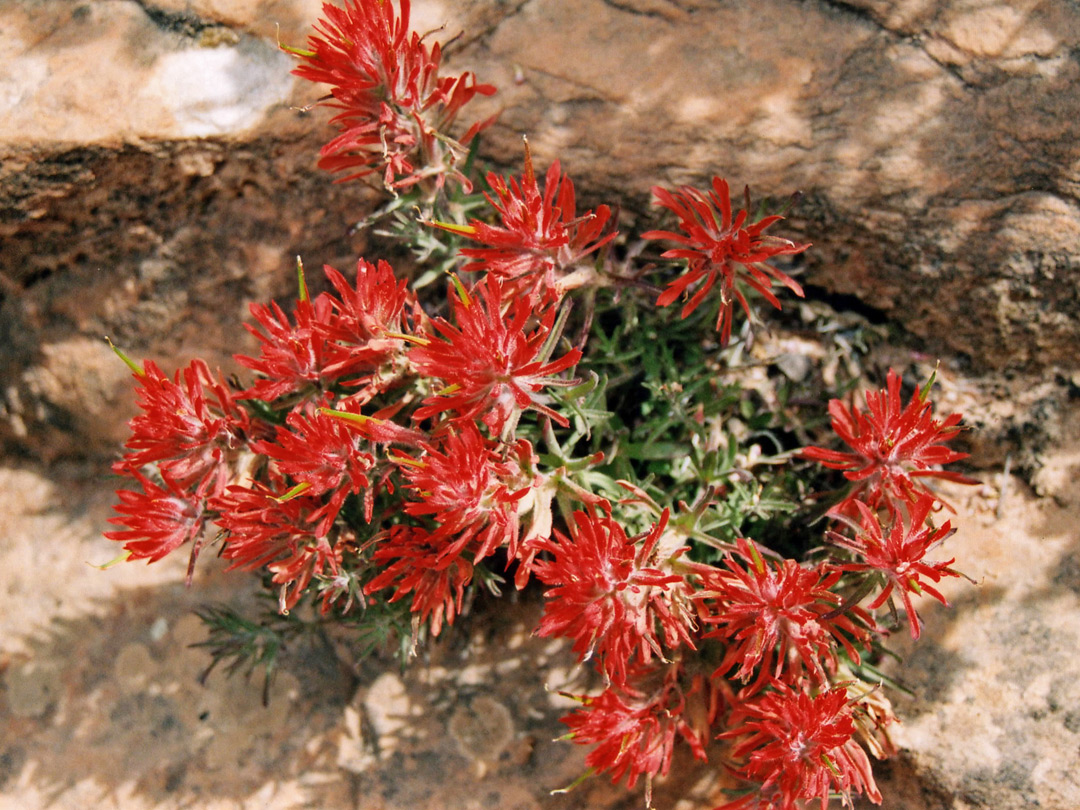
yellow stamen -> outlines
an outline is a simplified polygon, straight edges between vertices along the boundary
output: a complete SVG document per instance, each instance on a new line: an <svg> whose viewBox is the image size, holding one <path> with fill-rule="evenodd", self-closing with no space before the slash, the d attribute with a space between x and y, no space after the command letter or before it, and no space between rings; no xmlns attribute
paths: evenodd
<svg viewBox="0 0 1080 810"><path fill-rule="evenodd" d="M118 564L127 561L131 555L131 551L125 549L122 553L115 558L103 564L99 564L87 563L93 567L103 571L113 567Z"/></svg>
<svg viewBox="0 0 1080 810"><path fill-rule="evenodd" d="M429 345L431 341L428 339L399 332L386 331L382 334L386 337L399 339L416 344L416 345L425 346Z"/></svg>
<svg viewBox="0 0 1080 810"><path fill-rule="evenodd" d="M476 234L477 230L475 226L467 225L461 225L439 221L431 220L433 221L424 221L423 224L432 226L461 235L472 237Z"/></svg>
<svg viewBox="0 0 1080 810"><path fill-rule="evenodd" d="M281 495L273 498L277 503L283 503L297 497L310 488L311 486L310 482L302 482Z"/></svg>
<svg viewBox="0 0 1080 810"><path fill-rule="evenodd" d="M105 339L108 343L110 347L117 355L132 371L136 376L141 378L145 376L145 371L139 368L137 364L113 344L111 340L107 335Z"/></svg>
<svg viewBox="0 0 1080 810"><path fill-rule="evenodd" d="M323 415L334 417L362 425L371 422L378 424L383 424L383 420L357 413L347 412L324 407L320 407L316 409L316 413Z"/></svg>
<svg viewBox="0 0 1080 810"><path fill-rule="evenodd" d="M766 566L764 561L757 550L753 541L748 541L747 543L756 571L760 574L764 574L766 571Z"/></svg>
<svg viewBox="0 0 1080 810"><path fill-rule="evenodd" d="M297 268L299 292L299 300L305 302L310 300L310 296L306 281L304 270L301 257L297 255Z"/></svg>
<svg viewBox="0 0 1080 810"><path fill-rule="evenodd" d="M463 284L457 275L451 272L449 274L458 296L462 303L466 308L471 305L471 301L465 289Z"/></svg>

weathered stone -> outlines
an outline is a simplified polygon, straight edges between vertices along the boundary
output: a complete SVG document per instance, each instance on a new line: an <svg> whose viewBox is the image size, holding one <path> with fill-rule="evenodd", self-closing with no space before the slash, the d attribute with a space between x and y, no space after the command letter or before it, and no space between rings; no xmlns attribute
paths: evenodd
<svg viewBox="0 0 1080 810"><path fill-rule="evenodd" d="M1077 161L1080 149L1071 133L1080 108L1076 84L1080 13L1072 3L896 2L616 3L557 1L526 4L497 28L480 49L496 63L486 75L504 88L500 154L509 159L515 146L511 133L528 132L536 153L560 157L589 190L642 206L652 183L700 182L714 172L768 194L805 193L791 224L813 242L806 280L835 292L851 293L903 325L932 350L966 354L977 369L1076 364L1075 347L1080 341L1080 296L1076 283L1080 238ZM519 71L525 82L512 84L511 69Z"/></svg>
<svg viewBox="0 0 1080 810"><path fill-rule="evenodd" d="M1070 133L1080 107L1077 85L1080 12L1068 2L794 2L778 0L718 4L689 0L550 0L512 4L483 0L455 4L416 2L413 25L450 40L449 69L472 69L501 92L474 104L477 116L501 110L501 121L485 135L484 152L500 166L520 165L520 134L527 133L540 162L560 158L588 200L621 203L629 218L645 210L653 183L702 183L714 172L773 196L804 191L786 232L815 242L803 275L813 294L850 293L904 327L927 351L959 353L977 370L1062 366L1074 370L1080 333L1080 289L1075 282L1080 216L1076 201L1080 147ZM33 386L47 345L111 335L132 354L159 358L171 369L197 354L219 363L249 345L241 326L248 301L290 292L293 256L348 266L368 243L348 229L375 201L363 185L337 186L313 167L315 150L328 137L327 112L300 113L321 91L295 81L275 40L302 45L320 4L311 0L224 0L86 3L26 0L0 9L0 44L12 57L0 79L0 237L3 241L0 374L6 413L2 437L47 458L96 451L117 433L111 425L90 441L75 434L68 407Z"/></svg>
<svg viewBox="0 0 1080 810"><path fill-rule="evenodd" d="M900 653L904 663L890 668L914 691L912 697L893 696L903 722L895 735L904 753L884 771L885 806L917 810L988 808L1007 810L1036 807L1066 810L1080 806L1080 714L1080 662L1075 653L1080 637L1076 618L1080 609L1080 570L1076 528L1080 505L1074 480L1080 467L1080 432L1072 428L1039 476L1049 498L1036 499L1017 480L1001 479L1011 490L991 519L980 524L973 516L969 496L958 534L935 553L938 559L957 558L956 566L977 583L954 580L941 583L952 608L924 600L925 633L915 643L900 629L889 645Z"/></svg>

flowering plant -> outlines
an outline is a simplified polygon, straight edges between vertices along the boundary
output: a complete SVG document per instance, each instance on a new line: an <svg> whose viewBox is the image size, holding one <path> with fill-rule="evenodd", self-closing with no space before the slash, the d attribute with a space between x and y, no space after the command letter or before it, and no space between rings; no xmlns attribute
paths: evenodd
<svg viewBox="0 0 1080 810"><path fill-rule="evenodd" d="M398 627L405 654L455 622L471 589L497 589L505 573L519 590L534 582L545 594L538 635L565 638L604 678L601 694L575 696L580 706L564 719L573 741L591 746L587 766L633 785L667 773L679 740L701 761L716 756L741 787L724 808L790 808L860 794L880 803L868 757L888 754L891 714L874 667L883 637L898 625L898 593L914 638L922 630L912 593L946 600L933 584L959 572L927 555L953 532L929 480L969 481L939 467L965 458L950 446L962 417L934 417L929 382L903 404L901 375L889 369L884 389L865 393L866 411L833 398L828 408L835 434L851 449L803 445L805 415L774 386L775 409L746 380L749 322L736 329L737 310L751 316L754 295L780 309L776 285L802 297L792 262L811 246L768 233L783 217L733 209L726 180L714 177L708 190L654 188L657 207L678 218L677 230L654 229L628 241L609 205L580 211L571 179L555 161L540 181L527 142L521 177L468 177L465 145L491 122L480 119L455 138L453 125L475 95L495 92L471 75L440 77L442 50L409 30L409 0L349 0L343 9L327 5L307 49L292 48L302 78L328 84L339 133L322 151L320 166L354 179L377 174L388 191L420 209L407 230L430 262L449 269L442 302L384 261L358 260L353 279L328 266L322 291L313 295L301 263L295 302L251 305L258 355L235 357L255 377L249 385L230 384L198 359L170 378L152 362L132 362L140 413L114 472L125 480L109 537L123 544L123 559L154 562L188 544L190 572L208 544L236 568L261 571L283 617L303 604L367 637L379 620ZM251 626L220 611L206 611L215 660L261 654L237 639ZM851 482L815 527L812 483L823 476L815 461ZM664 307L686 298L678 318Z"/></svg>

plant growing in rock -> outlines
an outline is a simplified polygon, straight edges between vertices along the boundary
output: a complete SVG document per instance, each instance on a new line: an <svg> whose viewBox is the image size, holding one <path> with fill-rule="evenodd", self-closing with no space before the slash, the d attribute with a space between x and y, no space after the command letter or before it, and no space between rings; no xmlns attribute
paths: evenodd
<svg viewBox="0 0 1080 810"><path fill-rule="evenodd" d="M714 759L740 784L725 808L789 808L862 794L880 803L868 757L888 754L891 715L873 665L886 632L898 625L897 594L914 637L922 627L910 594L942 595L931 584L959 573L930 554L952 531L929 479L968 480L938 467L965 457L951 448L961 416L935 417L926 383L903 404L900 375L890 369L883 389L866 393L866 411L835 399L828 405L834 431L850 450L799 444L805 414L782 400L770 408L745 376L753 298L781 307L779 288L803 295L789 262L810 247L770 232L783 218L732 206L727 181L713 177L709 188L653 189L657 207L679 221L627 239L610 207L580 208L570 176L554 161L540 179L526 142L521 176L467 176L466 143L491 122L481 119L456 138L452 126L475 96L495 92L472 76L440 77L441 49L409 30L409 0L353 0L343 8L327 6L307 49L288 49L300 59L297 75L329 85L339 133L323 150L320 166L354 179L376 174L394 199L399 229L444 274L443 283L420 291L385 261L360 258L351 276L327 266L327 290L313 295L299 263L297 300L251 307L258 355L235 358L255 376L249 384L229 384L198 360L169 377L150 361L132 366L140 411L115 472L125 479L109 537L124 544L123 558L152 562L188 545L191 572L200 552L211 547L235 568L260 572L277 599L277 616L258 623L219 609L205 611L214 662L272 673L278 649L298 629L287 620L301 606L353 629L359 650L397 638L405 656L455 622L475 589L541 587L545 597L538 635L563 638L601 674L604 686L564 719L572 741L590 746L589 770L634 783L668 773L679 740L700 760ZM821 522L814 523L815 461L842 473L850 483ZM666 306L684 299L677 318Z"/></svg>

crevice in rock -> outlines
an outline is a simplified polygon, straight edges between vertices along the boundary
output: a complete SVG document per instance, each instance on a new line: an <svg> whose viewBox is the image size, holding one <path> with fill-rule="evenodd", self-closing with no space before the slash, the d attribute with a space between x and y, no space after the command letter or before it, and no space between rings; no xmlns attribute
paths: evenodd
<svg viewBox="0 0 1080 810"><path fill-rule="evenodd" d="M821 286L802 284L807 299L826 303L838 312L850 312L861 316L873 325L884 325L891 324L896 325L896 321L888 316L884 311L869 304L857 295L845 293L836 292Z"/></svg>
<svg viewBox="0 0 1080 810"><path fill-rule="evenodd" d="M166 32L177 34L189 38L198 38L206 29L221 27L220 23L208 21L189 11L168 11L143 0L133 0L143 11L157 27Z"/></svg>
<svg viewBox="0 0 1080 810"><path fill-rule="evenodd" d="M527 6L534 0L521 0L504 14L499 15L496 19L473 35L456 37L444 52L449 54L454 50L466 50L476 43L488 40L504 23L518 15Z"/></svg>
<svg viewBox="0 0 1080 810"><path fill-rule="evenodd" d="M976 90L980 89L979 85L972 82L963 75L960 66L949 63L937 57L925 46L924 35L890 28L869 10L846 0L818 0L824 7L834 9L868 24L881 33L895 40L909 43L920 51L934 64L957 80L965 89Z"/></svg>
<svg viewBox="0 0 1080 810"><path fill-rule="evenodd" d="M835 9L840 12L856 18L893 37L907 39L908 35L889 28L882 23L878 18L865 8L845 0L817 0L823 7Z"/></svg>
<svg viewBox="0 0 1080 810"><path fill-rule="evenodd" d="M672 15L665 14L660 11L640 8L635 6L632 2L617 2L617 0L601 0L602 4L618 11L640 17L644 17L663 20L667 22L672 22ZM680 14L685 13L676 3L666 0L675 9L674 14Z"/></svg>
<svg viewBox="0 0 1080 810"><path fill-rule="evenodd" d="M602 89L576 79L533 65L522 65L526 71L587 91L593 95L589 98L580 98L572 100L578 102L584 101L591 102L599 101L607 103L618 103L620 99L613 98L605 94Z"/></svg>
<svg viewBox="0 0 1080 810"><path fill-rule="evenodd" d="M960 66L955 64L950 63L934 55L930 49L926 48L924 43L921 37L914 37L910 39L926 57L939 68L953 77L966 89L972 91L978 91L985 88L965 77Z"/></svg>

